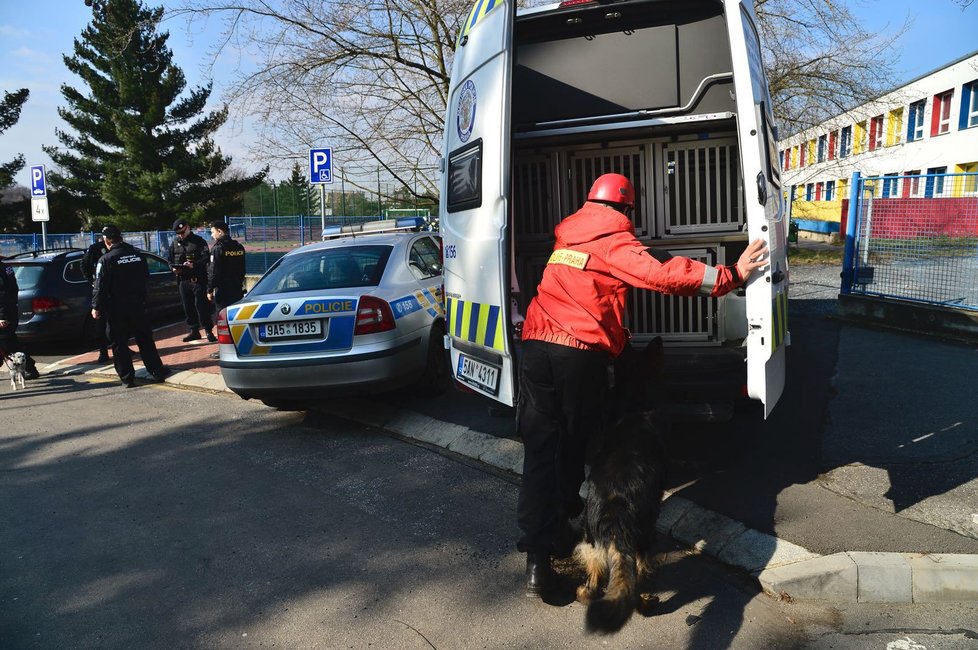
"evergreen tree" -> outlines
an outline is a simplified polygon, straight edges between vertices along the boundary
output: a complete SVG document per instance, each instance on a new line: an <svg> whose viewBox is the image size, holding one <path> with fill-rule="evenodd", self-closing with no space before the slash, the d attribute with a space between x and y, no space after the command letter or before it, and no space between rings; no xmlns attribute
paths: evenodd
<svg viewBox="0 0 978 650"><path fill-rule="evenodd" d="M93 19L74 43L74 56L64 56L65 65L88 86L88 95L66 84L61 87L68 106L58 112L75 133L58 129L55 134L65 149L50 146L43 148L60 168L50 175L53 183L65 190L92 216L105 215L127 228L168 228L176 216L191 216L194 220L214 218L239 209L246 190L262 181L265 171L252 175L228 173L231 160L214 144L213 135L227 118L227 108L202 114L212 89L210 84L186 92L185 74L172 63L172 51L167 47L168 33L158 31L163 7L147 8L138 0L92 0Z"/></svg>
<svg viewBox="0 0 978 650"><path fill-rule="evenodd" d="M21 89L12 93L4 92L3 98L0 102L0 135L11 127L16 124L19 119L22 107L29 95L29 89ZM13 178L25 165L23 154L19 154L9 163L0 163L0 189L6 188L13 184Z"/></svg>
<svg viewBox="0 0 978 650"><path fill-rule="evenodd" d="M279 188L280 208L280 215L308 215L312 213L312 199L309 185L298 163L294 163L289 179L283 182Z"/></svg>

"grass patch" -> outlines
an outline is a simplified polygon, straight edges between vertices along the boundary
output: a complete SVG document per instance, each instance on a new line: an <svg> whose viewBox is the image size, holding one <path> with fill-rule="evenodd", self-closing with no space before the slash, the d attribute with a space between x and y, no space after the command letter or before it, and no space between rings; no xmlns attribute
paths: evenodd
<svg viewBox="0 0 978 650"><path fill-rule="evenodd" d="M787 256L790 264L795 265L841 265L843 260L844 252L844 248L840 246L836 248L826 249L820 249L802 248L796 245L789 245Z"/></svg>

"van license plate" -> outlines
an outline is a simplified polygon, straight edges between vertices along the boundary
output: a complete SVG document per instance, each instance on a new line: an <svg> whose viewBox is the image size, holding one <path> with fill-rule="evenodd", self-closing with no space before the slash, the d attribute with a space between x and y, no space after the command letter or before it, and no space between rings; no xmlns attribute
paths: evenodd
<svg viewBox="0 0 978 650"><path fill-rule="evenodd" d="M463 354L459 354L456 376L461 382L488 392L494 396L498 395L500 374L501 369L495 366L474 359Z"/></svg>
<svg viewBox="0 0 978 650"><path fill-rule="evenodd" d="M259 328L259 339L264 341L271 340L298 338L318 337L322 335L322 320L297 320L295 321L290 321L262 324Z"/></svg>

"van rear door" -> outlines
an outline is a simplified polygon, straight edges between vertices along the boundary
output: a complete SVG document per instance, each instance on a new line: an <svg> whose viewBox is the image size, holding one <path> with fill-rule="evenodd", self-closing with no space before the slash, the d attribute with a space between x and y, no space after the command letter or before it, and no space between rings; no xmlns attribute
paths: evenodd
<svg viewBox="0 0 978 650"><path fill-rule="evenodd" d="M744 199L750 240L764 239L770 251L770 263L762 275L756 273L747 288L748 349L748 395L764 403L765 418L771 412L783 391L785 375L785 349L790 340L787 328L787 300L788 278L787 253L787 227L784 217L776 138L772 115L771 102L751 3L738 0L724 0L732 57L744 186Z"/></svg>
<svg viewBox="0 0 978 650"><path fill-rule="evenodd" d="M514 11L513 0L476 0L459 36L453 67L446 125L440 212L440 229L444 244L444 275L448 334L455 379L476 391L511 406L515 397L514 367L509 316L510 296L509 260L510 114L511 66Z"/></svg>

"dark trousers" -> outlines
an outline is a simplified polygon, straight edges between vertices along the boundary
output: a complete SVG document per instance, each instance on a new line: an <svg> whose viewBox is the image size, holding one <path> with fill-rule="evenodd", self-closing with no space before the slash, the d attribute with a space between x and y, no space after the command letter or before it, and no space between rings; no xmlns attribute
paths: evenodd
<svg viewBox="0 0 978 650"><path fill-rule="evenodd" d="M131 382L134 378L134 370L131 353L128 346L129 338L134 337L146 370L152 374L158 373L163 369L163 365L155 344L149 324L146 320L142 309L135 311L113 312L108 315L108 334L112 345L113 361L116 372L123 382Z"/></svg>
<svg viewBox="0 0 978 650"><path fill-rule="evenodd" d="M214 314L219 314L221 310L236 302L242 298L245 293L241 290L227 289L218 287L215 291L214 296Z"/></svg>
<svg viewBox="0 0 978 650"><path fill-rule="evenodd" d="M524 443L524 464L517 509L518 525L522 533L516 547L523 552L555 552L558 532L584 509L579 493L583 483L587 445L590 435L599 431L603 421L603 402L607 386L607 369L610 359L607 353L597 350L583 350L534 340L523 342L520 363L520 394L517 407L517 431Z"/></svg>
<svg viewBox="0 0 978 650"><path fill-rule="evenodd" d="M90 321L90 327L86 326L86 331L90 333L92 338L87 339L85 343L93 343L99 348L100 352L107 352L109 344L107 329L107 318L93 319L89 312L86 316L86 321Z"/></svg>
<svg viewBox="0 0 978 650"><path fill-rule="evenodd" d="M181 299L188 323L191 329L200 329L211 330L213 326L212 315L211 317L212 306L207 298L206 283L202 281L198 282L191 280L181 280L179 285Z"/></svg>

